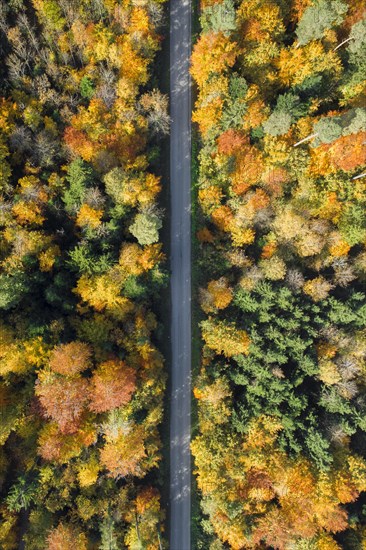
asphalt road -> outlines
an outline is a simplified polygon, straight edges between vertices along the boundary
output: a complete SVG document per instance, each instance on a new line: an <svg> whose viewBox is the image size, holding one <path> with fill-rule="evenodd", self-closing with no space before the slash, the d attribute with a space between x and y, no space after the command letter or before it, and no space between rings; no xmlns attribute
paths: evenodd
<svg viewBox="0 0 366 550"><path fill-rule="evenodd" d="M171 224L171 299L172 303L171 326L172 358L170 426L170 550L191 550L191 459L190 455L191 411L191 85L189 71L191 48L191 0L171 0L170 7L170 107L171 125L170 140Z"/></svg>

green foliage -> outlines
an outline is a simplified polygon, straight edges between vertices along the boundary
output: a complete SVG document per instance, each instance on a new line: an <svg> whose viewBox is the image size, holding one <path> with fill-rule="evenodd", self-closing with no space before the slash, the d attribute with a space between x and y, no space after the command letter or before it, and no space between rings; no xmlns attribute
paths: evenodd
<svg viewBox="0 0 366 550"><path fill-rule="evenodd" d="M93 81L87 77L86 76L81 79L80 84L80 92L82 97L86 99L91 99L94 94L95 90L94 88Z"/></svg>
<svg viewBox="0 0 366 550"><path fill-rule="evenodd" d="M71 294L70 289L73 279L68 271L62 271L56 274L51 284L45 288L44 293L46 301L51 305L59 308L63 311L71 311L74 301L74 300Z"/></svg>
<svg viewBox="0 0 366 550"><path fill-rule="evenodd" d="M327 118L321 118L318 122L314 124L314 131L317 135L319 141L323 143L330 143L335 140L339 138L342 134L341 120L340 117L331 117Z"/></svg>
<svg viewBox="0 0 366 550"><path fill-rule="evenodd" d="M333 461L333 458L330 452L330 444L328 440L317 430L314 428L310 428L305 438L305 444L310 456L313 460L317 468L321 470L329 470L331 465Z"/></svg>
<svg viewBox="0 0 366 550"><path fill-rule="evenodd" d="M51 513L43 507L39 509L31 510L29 516L29 523L27 531L24 536L24 541L28 550L38 550L44 546L46 537L52 527L53 522L53 518Z"/></svg>
<svg viewBox="0 0 366 550"><path fill-rule="evenodd" d="M130 276L125 282L123 291L125 296L135 299L143 299L146 297L147 291L146 287L141 283L138 278L134 276Z"/></svg>
<svg viewBox="0 0 366 550"><path fill-rule="evenodd" d="M299 84L294 87L294 92L302 95L302 97L317 97L325 95L327 92L329 95L329 90L327 88L325 80L323 76L318 74L310 76L306 78Z"/></svg>
<svg viewBox="0 0 366 550"><path fill-rule="evenodd" d="M203 32L220 32L229 33L236 29L236 23L235 19L236 17L234 4L232 0L224 0L224 2L219 3L215 3L211 6L205 8L202 12L200 19L201 26Z"/></svg>
<svg viewBox="0 0 366 550"><path fill-rule="evenodd" d="M290 447L295 429L303 435L297 439L297 447L301 448L304 440L304 448L316 462L318 467L326 467L330 462L329 445L319 433L314 433L310 438L309 431L314 422L309 414L312 409L315 395L320 399L323 385L313 381L310 392L310 377L318 373L316 346L319 332L323 326L330 326L333 320L333 307L339 303L330 301L329 313L324 313L320 316L319 307L303 297L292 293L289 289L264 283L260 283L254 292L239 290L235 296L235 303L243 313L250 339L252 343L249 356L238 359L238 369L231 369L231 376L235 383L246 387L239 398L241 423L245 426L252 415L266 414L279 416L284 426L283 436Z"/></svg>
<svg viewBox="0 0 366 550"><path fill-rule="evenodd" d="M244 98L248 90L248 86L246 81L243 77L236 73L230 75L229 86L229 94L232 101L240 100Z"/></svg>
<svg viewBox="0 0 366 550"><path fill-rule="evenodd" d="M24 10L25 7L24 4L23 0L9 0L9 7L10 7L16 11Z"/></svg>
<svg viewBox="0 0 366 550"><path fill-rule="evenodd" d="M111 332L113 328L113 323L106 317L101 314L97 314L92 317L86 317L83 319L75 318L72 322L80 340L88 342L91 344L101 346L99 347L111 348Z"/></svg>
<svg viewBox="0 0 366 550"><path fill-rule="evenodd" d="M360 73L365 70L366 62L366 17L357 22L353 25L349 36L350 40L349 44L347 46L347 50L349 54L349 62L353 65L359 69Z"/></svg>
<svg viewBox="0 0 366 550"><path fill-rule="evenodd" d="M341 0L317 0L314 4L308 7L303 14L296 30L296 32L299 42L299 44L304 45L313 40L322 38L326 30L341 23L344 15L347 11L348 7L346 3Z"/></svg>
<svg viewBox="0 0 366 550"><path fill-rule="evenodd" d="M247 109L247 106L244 100L246 94L248 90L248 86L245 79L237 74L233 74L230 78L229 85L229 99L227 102L223 111L222 122L222 126L223 130L233 127L240 127L243 122L243 117Z"/></svg>
<svg viewBox="0 0 366 550"><path fill-rule="evenodd" d="M58 3L54 0L45 0L44 4L45 16L47 19L48 24L52 26L56 31L61 31L63 28L66 22L65 18L62 15L62 11Z"/></svg>
<svg viewBox="0 0 366 550"><path fill-rule="evenodd" d="M36 496L37 485L35 481L31 482L24 477L19 477L16 484L12 486L8 494L6 501L8 509L11 511L19 512L21 510L28 510L31 505L35 500Z"/></svg>
<svg viewBox="0 0 366 550"><path fill-rule="evenodd" d="M350 203L345 210L340 221L339 227L344 237L348 243L353 246L357 244L365 241L366 235L366 213L364 208L362 205L354 204Z"/></svg>
<svg viewBox="0 0 366 550"><path fill-rule="evenodd" d="M138 213L135 217L134 221L132 225L130 225L129 229L133 236L138 240L139 244L144 245L148 245L159 241L159 230L162 226L162 222L158 214L151 212L147 211L147 212Z"/></svg>
<svg viewBox="0 0 366 550"><path fill-rule="evenodd" d="M79 158L75 160L68 166L66 179L70 186L64 191L63 200L65 204L65 208L68 213L74 213L81 205L85 197L87 187L91 185L94 180L94 173L91 166Z"/></svg>
<svg viewBox="0 0 366 550"><path fill-rule="evenodd" d="M108 517L103 522L100 527L101 537L101 543L98 550L119 550L120 547L117 538L115 531L115 523L112 519Z"/></svg>
<svg viewBox="0 0 366 550"><path fill-rule="evenodd" d="M155 266L149 273L149 281L148 286L152 288L155 293L160 293L163 289L168 287L169 283L169 275L167 270L163 269L159 266Z"/></svg>
<svg viewBox="0 0 366 550"><path fill-rule="evenodd" d="M366 132L366 108L357 108L353 110L350 110L344 118L348 121L344 124L343 122L343 130L342 134L347 135L354 134L360 132Z"/></svg>
<svg viewBox="0 0 366 550"><path fill-rule="evenodd" d="M278 96L277 103L274 111L263 125L264 131L274 136L285 134L290 128L290 127L297 119L306 114L307 108L306 104L300 101L300 97L292 93L289 93Z"/></svg>
<svg viewBox="0 0 366 550"><path fill-rule="evenodd" d="M113 265L113 257L111 253L100 253L93 242L83 242L85 243L80 243L72 250L69 253L70 260L68 261L68 265L74 270L81 273L96 274L105 272Z"/></svg>
<svg viewBox="0 0 366 550"><path fill-rule="evenodd" d="M9 179L11 175L11 168L9 164L6 159L9 155L9 151L5 144L0 140L0 190L6 190L8 186Z"/></svg>
<svg viewBox="0 0 366 550"><path fill-rule="evenodd" d="M103 0L58 1L54 0L11 0L0 3L0 230L0 313L0 490L1 510L0 547L9 550L25 545L30 550L46 548L104 549L133 548L134 534L129 542L130 513L141 490L156 495L153 516L161 517L157 476L161 445L159 427L162 416L165 381L163 357L153 341L159 339L160 322L152 308L167 281L159 245L145 249L137 244L127 228L133 226L140 241L158 242L162 214L158 208L160 143L155 127L168 127L167 99L157 88L154 57L161 44L161 6L124 2L122 20L118 2ZM102 411L118 411L119 422L110 422ZM129 478L124 482L117 472L120 460ZM150 502L146 502L148 521L142 522L145 530L150 521Z"/></svg>
<svg viewBox="0 0 366 550"><path fill-rule="evenodd" d="M28 290L26 280L24 273L19 271L8 274L0 273L0 309L8 310L18 305L21 300Z"/></svg>
<svg viewBox="0 0 366 550"><path fill-rule="evenodd" d="M124 171L119 167L114 168L104 176L104 181L107 194L118 204L123 202L123 187L125 176Z"/></svg>
<svg viewBox="0 0 366 550"><path fill-rule="evenodd" d="M366 132L366 109L362 108L357 108L355 109L351 109L341 116L325 117L319 120L314 126L314 132L318 134L314 144L318 145L320 141L322 143L330 143L341 136L341 135L346 136L360 132Z"/></svg>
<svg viewBox="0 0 366 550"><path fill-rule="evenodd" d="M293 118L291 113L281 110L275 110L263 125L263 128L265 132L273 136L281 135L287 133L291 126L293 122Z"/></svg>

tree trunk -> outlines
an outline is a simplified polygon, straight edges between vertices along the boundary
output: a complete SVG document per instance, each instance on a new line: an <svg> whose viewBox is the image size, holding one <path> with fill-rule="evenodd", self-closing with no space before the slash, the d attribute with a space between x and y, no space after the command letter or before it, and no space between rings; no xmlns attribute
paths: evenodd
<svg viewBox="0 0 366 550"><path fill-rule="evenodd" d="M366 176L366 172L361 174L360 174L352 178L352 180L360 179L361 178Z"/></svg>
<svg viewBox="0 0 366 550"><path fill-rule="evenodd" d="M305 138L304 138L292 146L295 147L296 147L301 144L319 135L317 134L319 133L315 133L310 135Z"/></svg>
<svg viewBox="0 0 366 550"><path fill-rule="evenodd" d="M343 41L332 50L335 51L343 45L353 39L351 38L353 37L350 37L348 38Z"/></svg>

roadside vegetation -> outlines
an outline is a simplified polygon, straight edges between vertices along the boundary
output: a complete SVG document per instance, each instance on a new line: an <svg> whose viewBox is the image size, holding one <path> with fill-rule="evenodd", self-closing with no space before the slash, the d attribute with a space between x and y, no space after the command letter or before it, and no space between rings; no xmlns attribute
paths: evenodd
<svg viewBox="0 0 366 550"><path fill-rule="evenodd" d="M1 61L0 118L0 397L1 415L0 438L0 549L17 550L22 540L28 550L70 550L136 548L158 549L164 546L164 512L160 506L159 469L162 448L158 429L162 419L166 377L163 358L156 344L159 324L154 311L162 289L169 282L159 237L163 214L157 202L160 190L160 137L168 132L167 98L155 88L152 70L156 52L160 49L163 10L160 0L141 2L106 0L13 0L0 2Z"/></svg>
<svg viewBox="0 0 366 550"><path fill-rule="evenodd" d="M198 193L199 207L197 237L199 242L200 304L205 317L200 326L204 342L200 372L193 382L199 417L199 432L191 443L204 518L201 527L210 542L200 544L206 550L257 548L330 550L364 548L366 539L366 389L365 385L366 325L365 283L366 279L366 123L365 96L366 23L363 4L357 0L225 1L201 0L201 35L192 54L192 73L199 91L193 119L200 129L201 142Z"/></svg>

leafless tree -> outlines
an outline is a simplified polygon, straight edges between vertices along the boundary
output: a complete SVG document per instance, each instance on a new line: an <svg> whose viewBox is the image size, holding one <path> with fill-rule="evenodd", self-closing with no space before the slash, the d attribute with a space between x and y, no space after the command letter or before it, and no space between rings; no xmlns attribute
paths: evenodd
<svg viewBox="0 0 366 550"><path fill-rule="evenodd" d="M356 361L351 358L347 357L341 357L337 362L338 371L339 371L341 375L343 380L348 381L353 379L360 373L360 368Z"/></svg>
<svg viewBox="0 0 366 550"><path fill-rule="evenodd" d="M300 270L294 269L288 269L286 276L286 281L288 285L292 290L297 291L301 290L305 282L304 278Z"/></svg>
<svg viewBox="0 0 366 550"><path fill-rule="evenodd" d="M89 189L88 189L85 196L85 202L90 206L94 208L102 208L105 202L105 198L97 187L93 187Z"/></svg>
<svg viewBox="0 0 366 550"><path fill-rule="evenodd" d="M16 127L10 136L9 144L11 149L20 153L21 154L27 154L32 150L33 146L33 138L32 134L30 130L24 126Z"/></svg>
<svg viewBox="0 0 366 550"><path fill-rule="evenodd" d="M344 380L336 385L339 391L340 395L341 395L347 399L351 399L355 397L359 392L359 390L357 384L354 380Z"/></svg>
<svg viewBox="0 0 366 550"><path fill-rule="evenodd" d="M0 30L5 34L7 34L9 27L7 20L8 7L4 1L5 0L0 0Z"/></svg>
<svg viewBox="0 0 366 550"><path fill-rule="evenodd" d="M154 90L145 94L141 97L139 107L143 113L147 116L148 123L154 133L165 135L169 133L170 119L168 112L168 98L158 90Z"/></svg>
<svg viewBox="0 0 366 550"><path fill-rule="evenodd" d="M356 277L353 268L348 263L346 257L336 258L333 263L334 275L333 279L335 284L343 287L347 287Z"/></svg>
<svg viewBox="0 0 366 550"><path fill-rule="evenodd" d="M15 84L23 79L27 73L29 68L29 64L25 61L20 58L17 54L13 53L8 56L6 61L8 68L9 77L11 81Z"/></svg>
<svg viewBox="0 0 366 550"><path fill-rule="evenodd" d="M43 75L36 76L33 80L31 85L34 92L38 97L41 103L46 103L57 104L57 94L55 90L51 86L51 84L46 74L41 74Z"/></svg>
<svg viewBox="0 0 366 550"><path fill-rule="evenodd" d="M112 107L116 98L115 85L116 76L113 71L105 67L100 67L100 83L96 91L96 97L100 98L105 104L108 109Z"/></svg>
<svg viewBox="0 0 366 550"><path fill-rule="evenodd" d="M255 212L254 221L253 219L254 225L257 229L258 228L264 229L269 227L273 219L273 210L270 208L261 208Z"/></svg>
<svg viewBox="0 0 366 550"><path fill-rule="evenodd" d="M343 445L347 441L348 437L341 425L332 423L328 428L328 432L331 440L334 443L339 445Z"/></svg>
<svg viewBox="0 0 366 550"><path fill-rule="evenodd" d="M251 280L254 285L255 285L262 280L264 276L260 268L256 266L252 266L251 268L247 270L244 274L247 279Z"/></svg>
<svg viewBox="0 0 366 550"><path fill-rule="evenodd" d="M162 5L157 3L153 1L149 1L147 7L148 16L151 23L154 28L158 28L162 26L164 21L164 11Z"/></svg>
<svg viewBox="0 0 366 550"><path fill-rule="evenodd" d="M43 167L48 167L52 166L59 150L59 146L57 142L53 136L46 130L42 130L35 138L34 150L33 159L35 163Z"/></svg>
<svg viewBox="0 0 366 550"><path fill-rule="evenodd" d="M26 14L24 12L19 14L17 21L19 28L23 34L28 37L31 48L37 53L39 57L41 57L40 48L40 44L36 34L35 30L30 23Z"/></svg>

